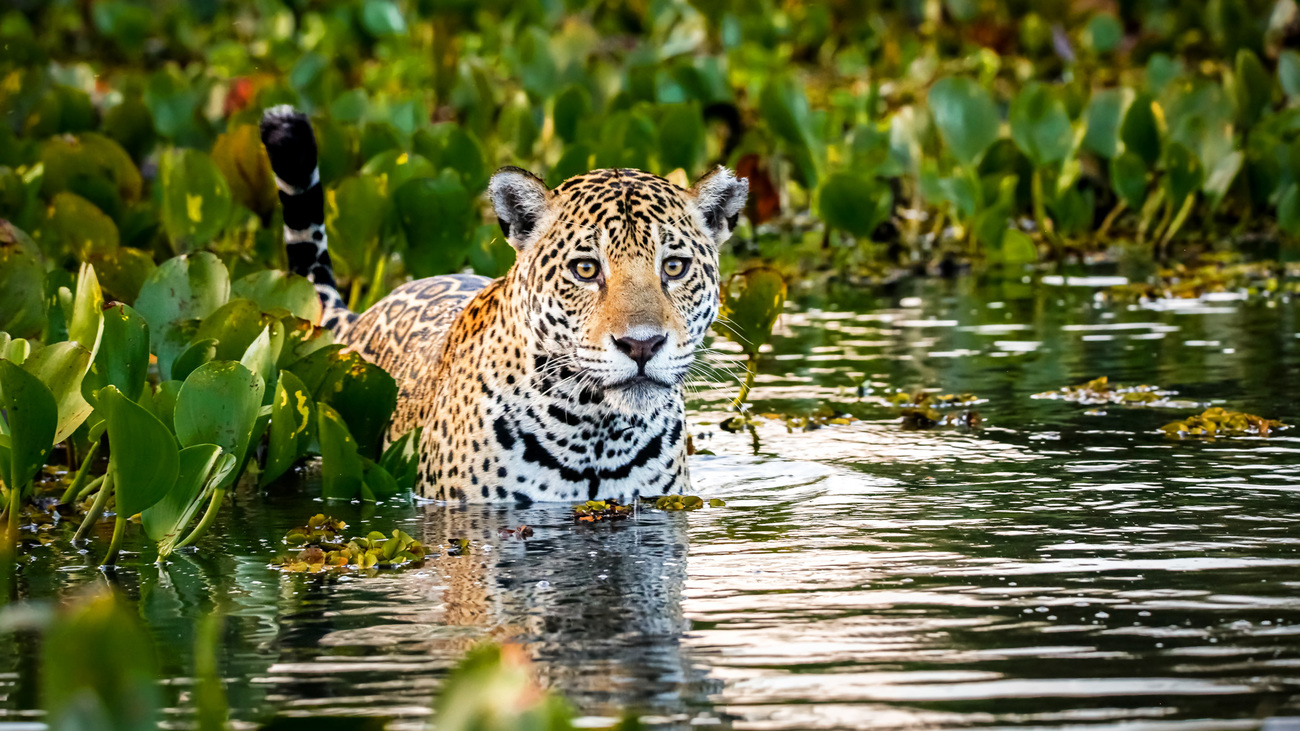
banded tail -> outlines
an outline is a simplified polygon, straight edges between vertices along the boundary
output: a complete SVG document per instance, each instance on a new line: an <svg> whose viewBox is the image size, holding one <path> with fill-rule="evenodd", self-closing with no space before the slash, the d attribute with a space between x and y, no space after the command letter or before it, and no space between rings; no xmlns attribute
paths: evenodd
<svg viewBox="0 0 1300 731"><path fill-rule="evenodd" d="M306 277L314 283L322 304L322 326L336 331L356 320L356 314L349 311L337 288L327 244L323 188L320 181L316 140L307 116L287 105L282 105L265 110L260 127L261 139L268 153L283 209L284 232L289 271Z"/></svg>

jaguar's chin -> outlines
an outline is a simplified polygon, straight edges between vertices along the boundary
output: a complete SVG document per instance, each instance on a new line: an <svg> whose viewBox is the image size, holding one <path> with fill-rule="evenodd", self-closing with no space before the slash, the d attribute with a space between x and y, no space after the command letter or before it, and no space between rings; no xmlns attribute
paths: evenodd
<svg viewBox="0 0 1300 731"><path fill-rule="evenodd" d="M612 408L623 412L649 414L654 411L662 409L672 404L677 398L680 391L675 384L668 383L647 375L640 375L606 386L603 400Z"/></svg>

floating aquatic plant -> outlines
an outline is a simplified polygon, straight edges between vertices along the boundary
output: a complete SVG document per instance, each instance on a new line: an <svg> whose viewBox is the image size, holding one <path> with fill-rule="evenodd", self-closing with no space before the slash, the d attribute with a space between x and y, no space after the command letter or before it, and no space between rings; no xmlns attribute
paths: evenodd
<svg viewBox="0 0 1300 731"><path fill-rule="evenodd" d="M622 505L615 501L597 501L593 500L573 506L573 510L575 522L582 523L588 523L606 521L623 520L631 517L634 509L633 505Z"/></svg>
<svg viewBox="0 0 1300 731"><path fill-rule="evenodd" d="M1213 438L1218 437L1251 436L1268 437L1275 431L1289 427L1278 420L1271 420L1247 413L1231 411L1218 407L1213 407L1197 415L1164 425L1161 430L1170 436L1182 438L1195 437Z"/></svg>
<svg viewBox="0 0 1300 731"><path fill-rule="evenodd" d="M389 535L374 530L364 536L344 540L343 533L347 524L319 513L309 519L306 525L290 529L283 540L287 545L300 548L294 553L279 557L273 564L284 571L296 573L320 573L328 571L352 571L366 569L392 569L423 561L431 551L405 533L396 529Z"/></svg>
<svg viewBox="0 0 1300 731"><path fill-rule="evenodd" d="M1127 406L1176 409L1200 407L1197 402L1171 399L1177 392L1149 385L1124 386L1110 383L1108 377L1102 376L1081 385L1066 387L1059 390L1034 394L1031 398L1059 400L1091 406L1110 404Z"/></svg>

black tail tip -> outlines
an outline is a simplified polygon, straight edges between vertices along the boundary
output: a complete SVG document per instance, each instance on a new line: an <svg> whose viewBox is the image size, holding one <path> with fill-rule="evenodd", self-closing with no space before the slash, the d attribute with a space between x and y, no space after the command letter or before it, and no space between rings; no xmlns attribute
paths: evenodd
<svg viewBox="0 0 1300 731"><path fill-rule="evenodd" d="M287 105L281 105L265 110L260 127L261 139L267 151L274 173L284 184L303 191L312 186L317 162L317 146L308 116Z"/></svg>

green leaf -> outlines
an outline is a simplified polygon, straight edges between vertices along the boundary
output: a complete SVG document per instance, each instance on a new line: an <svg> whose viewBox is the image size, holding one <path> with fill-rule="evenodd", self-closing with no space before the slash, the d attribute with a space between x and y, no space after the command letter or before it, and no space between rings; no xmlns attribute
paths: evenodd
<svg viewBox="0 0 1300 731"><path fill-rule="evenodd" d="M321 403L317 404L318 432L322 457L321 472L322 498L350 500L360 496L364 480L364 466L356 444L341 416L327 404Z"/></svg>
<svg viewBox="0 0 1300 731"><path fill-rule="evenodd" d="M1139 210L1145 201L1149 174L1148 169L1142 157L1131 151L1127 151L1115 158L1111 165L1110 174L1112 187L1118 196L1133 210Z"/></svg>
<svg viewBox="0 0 1300 731"><path fill-rule="evenodd" d="M24 361L22 365L24 370L40 379L54 396L57 406L58 420L53 443L57 444L68 438L89 416L93 408L82 396L82 382L91 363L91 353L76 342L60 342L41 348Z"/></svg>
<svg viewBox="0 0 1300 731"><path fill-rule="evenodd" d="M184 381L195 370L206 363L216 360L218 341L214 338L205 338L196 341L178 355L172 363L170 377L176 381Z"/></svg>
<svg viewBox="0 0 1300 731"><path fill-rule="evenodd" d="M0 332L6 332L16 337L38 337L46 323L45 270L35 251L35 247L25 235L6 221L0 220Z"/></svg>
<svg viewBox="0 0 1300 731"><path fill-rule="evenodd" d="M265 386L261 377L241 364L228 361L215 361L201 366L188 377L178 393L174 416L176 434L183 448L199 444L216 444L242 464L253 435L263 398ZM224 488L239 475L233 473L217 488Z"/></svg>
<svg viewBox="0 0 1300 731"><path fill-rule="evenodd" d="M135 309L147 322L151 336L151 352L159 356L159 369L164 379L170 378L170 358L164 362L163 344L165 339L173 339L172 331L181 326L183 322L205 318L226 302L230 292L229 276L225 267L215 255L206 252L171 258L158 267L147 279L134 305ZM182 340L188 348L189 336Z"/></svg>
<svg viewBox="0 0 1300 731"><path fill-rule="evenodd" d="M942 139L955 158L964 166L975 166L999 135L999 117L993 101L988 92L973 80L961 77L950 77L941 80L932 86L928 95L930 109Z"/></svg>
<svg viewBox="0 0 1300 731"><path fill-rule="evenodd" d="M421 278L458 271L463 265L473 243L473 221L468 214L472 212L471 197L457 175L445 170L441 177L414 179L403 185L394 196L394 201L407 244L407 265L414 276Z"/></svg>
<svg viewBox="0 0 1300 731"><path fill-rule="evenodd" d="M1097 90L1092 96L1085 112L1086 132L1083 141L1084 146L1104 158L1113 159L1119 155L1120 139L1119 131L1126 105L1132 102L1133 94L1128 88Z"/></svg>
<svg viewBox="0 0 1300 731"><path fill-rule="evenodd" d="M159 670L151 636L141 625L133 610L109 590L100 589L61 612L44 637L41 648L41 686L48 727L60 731L91 728L100 731L139 731L156 728L161 720L162 697L157 680Z"/></svg>
<svg viewBox="0 0 1300 731"><path fill-rule="evenodd" d="M1278 59L1278 76L1280 85L1288 97L1293 100L1300 97L1300 53L1290 48L1281 52Z"/></svg>
<svg viewBox="0 0 1300 731"><path fill-rule="evenodd" d="M132 401L111 385L99 390L97 409L103 412L106 421L110 450L109 470L113 471L118 514L132 516L160 501L176 482L179 466L178 450L176 440L166 426L148 410Z"/></svg>
<svg viewBox="0 0 1300 731"><path fill-rule="evenodd" d="M296 317L314 322L320 318L321 308L319 297L311 281L301 276L278 270L266 270L247 275L231 284L231 297L252 300L264 313L280 309L286 309Z"/></svg>
<svg viewBox="0 0 1300 731"><path fill-rule="evenodd" d="M0 362L0 433L9 436L9 444L0 447L0 477L8 489L25 489L36 473L44 464L54 445L59 416L57 403L49 388L36 377L7 359Z"/></svg>
<svg viewBox="0 0 1300 731"><path fill-rule="evenodd" d="M162 382L155 391L147 390L138 401L144 406L175 434L174 416L175 407L179 391L183 384L180 380L171 380Z"/></svg>
<svg viewBox="0 0 1300 731"><path fill-rule="evenodd" d="M1237 119L1243 127L1249 128L1257 123L1271 104L1273 90L1272 79L1258 57L1252 50L1242 48L1236 55L1232 88L1237 110Z"/></svg>
<svg viewBox="0 0 1300 731"><path fill-rule="evenodd" d="M727 338L740 345L746 354L756 355L763 344L769 341L772 330L785 302L787 287L785 280L778 272L765 268L755 268L733 275L722 293L723 299L720 310L719 329Z"/></svg>
<svg viewBox="0 0 1300 731"><path fill-rule="evenodd" d="M261 332L275 319L264 313L256 303L246 299L231 299L203 320L193 338L193 342L209 339L217 340L216 360L236 361L241 359L248 348Z"/></svg>
<svg viewBox="0 0 1300 731"><path fill-rule="evenodd" d="M100 347L93 360L82 386L82 393L90 400L94 392L106 385L114 385L131 400L138 400L143 391L149 366L149 328L143 317L124 304L116 303L103 311L103 334Z"/></svg>
<svg viewBox="0 0 1300 731"><path fill-rule="evenodd" d="M689 176L694 175L701 165L706 152L705 147L705 130L702 113L697 102L691 102L669 105L665 107L659 121L660 162L664 173L681 168Z"/></svg>
<svg viewBox="0 0 1300 731"><path fill-rule="evenodd" d="M290 368L300 378L315 400L327 403L341 415L365 456L378 455L384 432L397 402L398 388L392 376L382 369L366 361L356 352L343 350L342 346L335 345L315 351Z"/></svg>
<svg viewBox="0 0 1300 731"><path fill-rule="evenodd" d="M158 502L142 511L141 520L146 535L155 542L160 542L168 538L175 540L179 538L179 534L189 523L202 503L199 499L210 475L223 454L222 449L214 444L199 444L180 450L178 457L178 475L172 486Z"/></svg>
<svg viewBox="0 0 1300 731"><path fill-rule="evenodd" d="M146 280L156 269L152 255L139 249L122 246L111 254L93 255L87 261L94 265L107 299L114 299L124 302L135 302Z"/></svg>
<svg viewBox="0 0 1300 731"><path fill-rule="evenodd" d="M277 320L272 320L250 344L240 359L241 364L261 376L266 387L264 405L269 404L273 395L278 373L277 362L285 340L284 324Z"/></svg>
<svg viewBox="0 0 1300 731"><path fill-rule="evenodd" d="M1292 236L1300 236L1300 184L1293 183L1287 187L1280 197L1277 208L1278 225L1281 230Z"/></svg>
<svg viewBox="0 0 1300 731"><path fill-rule="evenodd" d="M1004 235L1002 243L1002 263L1013 266L1034 263L1038 258L1037 250L1031 238L1026 234L1018 229L1009 229Z"/></svg>
<svg viewBox="0 0 1300 731"><path fill-rule="evenodd" d="M392 206L391 198L386 192L386 183L376 176L358 175L343 180L338 187L327 191L326 198L326 226L331 256L338 256L352 272L363 272L367 264L367 255L379 247L381 230Z"/></svg>
<svg viewBox="0 0 1300 731"><path fill-rule="evenodd" d="M566 146L560 158L547 174L546 181L547 185L553 188L570 178L590 170L593 153L592 148L588 144L578 143Z"/></svg>
<svg viewBox="0 0 1300 731"><path fill-rule="evenodd" d="M245 124L232 127L218 137L212 149L212 159L226 181L233 200L256 214L264 221L269 221L278 200L273 174L267 154L260 138L258 125Z"/></svg>
<svg viewBox="0 0 1300 731"><path fill-rule="evenodd" d="M260 484L265 487L289 470L298 460L307 455L316 435L317 416L313 396L298 377L289 371L282 371L276 384L269 428L266 464L260 479Z"/></svg>
<svg viewBox="0 0 1300 731"><path fill-rule="evenodd" d="M361 169L362 176L371 176L378 181L380 194L384 196L391 195L408 181L420 178L432 178L437 176L438 172L435 166L424 156L395 149L391 149L372 156ZM346 215L354 215L356 211L349 211Z"/></svg>
<svg viewBox="0 0 1300 731"><path fill-rule="evenodd" d="M1073 136L1069 117L1059 97L1049 85L1034 82L1027 85L1016 97L1011 106L1009 116L1012 139L1036 167L1042 167L1064 161L1070 154Z"/></svg>
<svg viewBox="0 0 1300 731"><path fill-rule="evenodd" d="M1203 184L1203 190L1210 202L1211 210L1217 209L1228 192L1243 167L1245 156L1241 151L1235 151L1223 157L1207 175Z"/></svg>
<svg viewBox="0 0 1300 731"><path fill-rule="evenodd" d="M377 38L381 38L402 35L406 33L406 24L401 12L397 5L389 0L365 0L362 9L361 19L362 27L371 35Z"/></svg>
<svg viewBox="0 0 1300 731"><path fill-rule="evenodd" d="M592 102L590 94L584 86L571 84L557 94L553 103L552 116L555 133L566 143L570 145L577 141L580 127L589 116L592 110Z"/></svg>
<svg viewBox="0 0 1300 731"><path fill-rule="evenodd" d="M1148 95L1139 95L1129 107L1120 130L1121 139L1124 143L1126 151L1136 154L1148 168L1153 168L1159 160L1161 151L1161 139L1153 108L1154 100Z"/></svg>
<svg viewBox="0 0 1300 731"><path fill-rule="evenodd" d="M392 442L384 451L379 463L394 479L401 490L415 491L419 477L419 447L424 427L416 427Z"/></svg>
<svg viewBox="0 0 1300 731"><path fill-rule="evenodd" d="M68 325L68 340L80 343L94 356L98 350L104 327L103 298L93 266L83 264L79 272Z"/></svg>
<svg viewBox="0 0 1300 731"><path fill-rule="evenodd" d="M363 459L364 472L363 477L362 500L372 501L397 496L403 491L394 478L382 465L369 460ZM385 544L385 558L392 559L399 547L395 539Z"/></svg>
<svg viewBox="0 0 1300 731"><path fill-rule="evenodd" d="M1084 30L1083 39L1085 44L1096 54L1105 54L1114 51L1123 37L1123 29L1119 20L1116 16L1110 13L1102 12L1092 16Z"/></svg>
<svg viewBox="0 0 1300 731"><path fill-rule="evenodd" d="M159 183L161 190L161 206L160 215L163 227L177 252L186 253L210 243L231 218L232 200L230 188L217 166L209 156L195 149L183 148L166 151L162 156L159 169Z"/></svg>
<svg viewBox="0 0 1300 731"><path fill-rule="evenodd" d="M851 172L837 172L826 177L818 195L818 212L823 221L832 228L848 232L859 238L869 238L877 226L888 218L892 209L892 194L887 184L873 178Z"/></svg>
<svg viewBox="0 0 1300 731"><path fill-rule="evenodd" d="M63 191L55 195L46 213L46 218L38 232L38 241L46 255L56 261L68 259L83 261L93 256L103 256L115 254L119 246L119 233L114 221L88 200L71 192Z"/></svg>
<svg viewBox="0 0 1300 731"><path fill-rule="evenodd" d="M1166 153L1166 183L1170 200L1179 206L1184 199L1199 190L1204 178L1204 171L1198 158L1186 147L1179 143L1172 143Z"/></svg>

